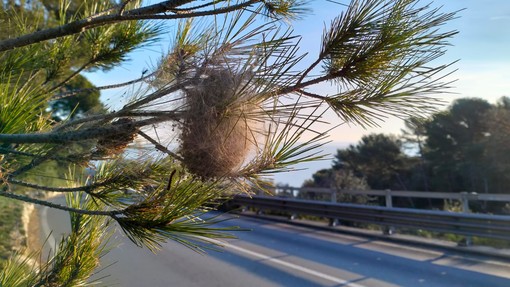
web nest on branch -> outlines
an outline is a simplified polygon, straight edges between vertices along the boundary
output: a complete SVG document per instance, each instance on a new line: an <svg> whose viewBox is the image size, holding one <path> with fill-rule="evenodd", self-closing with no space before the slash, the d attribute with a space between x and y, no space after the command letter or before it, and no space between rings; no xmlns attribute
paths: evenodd
<svg viewBox="0 0 510 287"><path fill-rule="evenodd" d="M138 129L134 127L134 120L127 118L122 118L112 123L112 126L116 126L123 127L122 132L109 135L106 135L102 138L97 141L95 149L92 156L101 157L105 157L117 155L121 154L134 139L135 139Z"/></svg>
<svg viewBox="0 0 510 287"><path fill-rule="evenodd" d="M231 176L235 175L247 158L250 152L256 145L259 122L252 116L261 110L260 105L254 100L255 90L249 83L249 73L237 74L228 68L220 67L206 71L196 82L193 86L184 90L184 95L186 110L180 137L181 143L180 152L183 158L183 163L190 172L201 177L208 178Z"/></svg>

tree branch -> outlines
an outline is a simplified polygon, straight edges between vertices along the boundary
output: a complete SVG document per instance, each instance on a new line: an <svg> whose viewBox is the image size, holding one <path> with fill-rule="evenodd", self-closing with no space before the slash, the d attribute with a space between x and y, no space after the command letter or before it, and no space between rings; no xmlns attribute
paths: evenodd
<svg viewBox="0 0 510 287"><path fill-rule="evenodd" d="M139 100L129 104L123 107L123 110L132 110L140 107L150 102L177 91L184 88L188 83L187 82L183 82L173 86L161 89Z"/></svg>
<svg viewBox="0 0 510 287"><path fill-rule="evenodd" d="M176 8L172 9L175 11L181 11L183 12L188 11L195 10L203 8L217 4L221 2L225 2L225 0L214 0L216 1L211 1L211 2L200 5L184 8L180 9Z"/></svg>
<svg viewBox="0 0 510 287"><path fill-rule="evenodd" d="M207 11L201 11L179 15L171 15L159 14L171 11L172 9L183 5L192 2L192 0L171 0L156 4L126 11L122 15L118 14L96 15L56 27L42 30L33 33L27 34L14 38L0 41L0 52L9 50L56 38L80 33L86 30L96 27L125 21L142 20L163 20L189 18L206 16L222 14L242 9L250 6L262 0L249 0L239 4Z"/></svg>
<svg viewBox="0 0 510 287"><path fill-rule="evenodd" d="M95 127L87 128L83 130L64 132L37 133L33 134L0 134L0 142L7 143L50 143L61 144L85 140L97 139L106 137L113 138L120 135L126 135L126 133L136 132L138 128L162 122L168 120L168 117L160 116L134 122L130 122L122 124L114 124L104 127Z"/></svg>
<svg viewBox="0 0 510 287"><path fill-rule="evenodd" d="M56 148L52 148L52 149L42 156L34 158L32 160L29 164L25 165L10 173L9 172L8 178L12 178L30 170L48 160L51 158L52 152Z"/></svg>
<svg viewBox="0 0 510 287"><path fill-rule="evenodd" d="M109 114L91 116L84 118L73 120L56 127L53 131L53 133L59 132L68 128L74 126L81 124L93 122L98 121L109 121L117 118L134 117L160 117L164 118L168 120L178 120L182 118L181 113L173 111L141 111L121 110L121 111L109 113Z"/></svg>
<svg viewBox="0 0 510 287"><path fill-rule="evenodd" d="M303 73L298 80L297 82L298 86L310 72L323 60L322 57L319 57L316 61L309 66Z"/></svg>
<svg viewBox="0 0 510 287"><path fill-rule="evenodd" d="M278 90L275 92L279 95L283 95L295 92L298 92L303 94L307 96L302 89L306 87L318 84L323 82L332 80L341 77L347 72L343 69L341 70L327 74L323 76L315 78L305 82L299 82L292 86L286 87ZM325 98L321 97L323 101ZM309 94L312 95L316 95L314 94Z"/></svg>
<svg viewBox="0 0 510 287"><path fill-rule="evenodd" d="M120 4L119 5L118 13L119 15L123 15L126 7L132 0L126 0L124 1Z"/></svg>
<svg viewBox="0 0 510 287"><path fill-rule="evenodd" d="M142 131L138 131L139 136L140 135L150 142L155 146L155 148L177 159L182 162L184 159L178 155L172 152L162 145L149 136L143 132Z"/></svg>
<svg viewBox="0 0 510 287"><path fill-rule="evenodd" d="M110 179L105 181L82 186L74 187L58 187L44 186L31 183L17 180L10 178L9 177L6 181L11 184L13 184L30 188L35 189L52 192L58 192L65 193L74 192L78 192L82 191L92 195L95 195L91 191L99 187L105 186L115 181L115 178Z"/></svg>
<svg viewBox="0 0 510 287"><path fill-rule="evenodd" d="M61 81L56 85L50 88L47 92L50 93L58 89L70 81L74 78L80 73L91 65L94 61L92 60L90 60L72 73L66 78L62 81Z"/></svg>
<svg viewBox="0 0 510 287"><path fill-rule="evenodd" d="M313 93L308 92L301 89L300 88L297 92L308 97L318 99L324 101L328 100L327 99L327 97L323 96Z"/></svg>
<svg viewBox="0 0 510 287"><path fill-rule="evenodd" d="M39 205L45 206L57 209L71 212L79 214L89 215L104 216L108 216L114 218L118 215L122 214L125 211L121 210L104 211L98 210L90 210L78 209L45 201L22 195L6 192L6 186L0 192L0 196L18 200Z"/></svg>
<svg viewBox="0 0 510 287"><path fill-rule="evenodd" d="M73 96L77 94L82 92L95 91L110 89L114 89L119 88L130 85L143 81L153 76L157 72L153 72L148 75L140 77L140 78L121 83L109 85L102 86L76 90L64 93L62 93L56 96L52 97L51 101L52 100L57 100Z"/></svg>

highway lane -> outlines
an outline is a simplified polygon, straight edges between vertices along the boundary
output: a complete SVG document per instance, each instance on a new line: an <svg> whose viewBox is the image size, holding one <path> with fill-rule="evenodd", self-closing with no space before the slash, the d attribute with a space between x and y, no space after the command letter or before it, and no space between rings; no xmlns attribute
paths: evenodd
<svg viewBox="0 0 510 287"><path fill-rule="evenodd" d="M223 252L210 251L207 255L201 255L172 242L166 243L158 254L152 254L147 250L136 247L120 233L116 233L114 243L118 244L102 260L103 267L114 263L99 275L112 274L103 280L105 283L128 287L143 286L261 286L341 286L360 287L413 286L506 287L510 286L510 267L507 263L476 257L464 256L420 248L403 246L355 236L333 233L252 218L241 218L225 222L224 225L238 225L253 231L235 233L240 239L226 241ZM67 219L65 214L51 209L41 208L42 237L47 236L48 229L54 229L53 235L58 235L66 230Z"/></svg>

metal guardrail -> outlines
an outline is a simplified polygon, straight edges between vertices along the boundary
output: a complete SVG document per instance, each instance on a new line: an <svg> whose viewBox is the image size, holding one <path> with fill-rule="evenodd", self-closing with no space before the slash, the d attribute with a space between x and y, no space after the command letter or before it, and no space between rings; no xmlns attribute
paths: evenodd
<svg viewBox="0 0 510 287"><path fill-rule="evenodd" d="M375 224L390 227L401 227L415 229L420 229L469 236L475 236L510 240L510 216L450 212L387 207L325 202L306 200L300 200L267 196L235 196L230 203L237 205L253 207L262 210L284 211L290 214L302 214L358 222ZM464 244L470 244L469 240Z"/></svg>
<svg viewBox="0 0 510 287"><path fill-rule="evenodd" d="M461 204L462 212L470 212L469 202L480 201L493 201L506 202L510 203L510 194L491 194L481 193L463 192L457 193L435 192L411 191L376 190L341 190L341 194L359 195L385 197L385 207L393 207L394 198L417 198L438 199L442 199L459 201ZM297 194L308 193L321 193L330 195L330 202L336 203L338 190L327 188L307 188L285 187L277 187L273 190L273 194L277 196L284 194L294 199Z"/></svg>

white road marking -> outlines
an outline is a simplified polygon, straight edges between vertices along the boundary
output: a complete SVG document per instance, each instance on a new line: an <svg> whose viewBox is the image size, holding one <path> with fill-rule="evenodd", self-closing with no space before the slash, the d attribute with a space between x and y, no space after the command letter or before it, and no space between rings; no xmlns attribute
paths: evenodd
<svg viewBox="0 0 510 287"><path fill-rule="evenodd" d="M221 241L219 241L208 239L209 241L213 241L218 244L230 249L264 260L301 272L307 274L323 279L339 284L346 287L366 287L363 285L357 284L341 278L332 276L321 272L288 262L278 259L253 251Z"/></svg>

